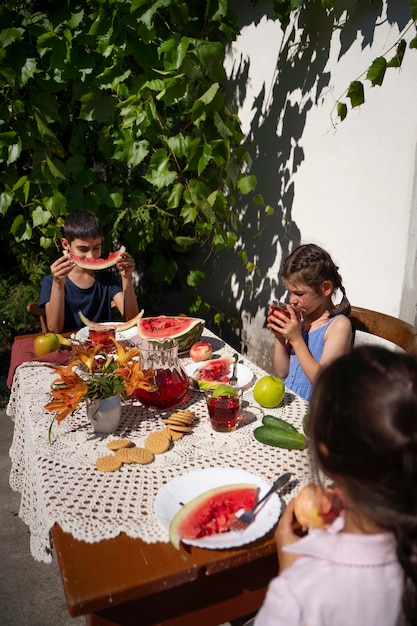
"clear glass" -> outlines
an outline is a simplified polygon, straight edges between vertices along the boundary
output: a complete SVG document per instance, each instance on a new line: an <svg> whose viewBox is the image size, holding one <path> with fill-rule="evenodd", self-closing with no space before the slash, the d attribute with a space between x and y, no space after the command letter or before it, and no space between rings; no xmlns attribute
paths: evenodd
<svg viewBox="0 0 417 626"><path fill-rule="evenodd" d="M153 383L155 387L155 391L146 391L142 389L135 390L135 396L143 405L162 409L174 407L186 396L189 383L188 375L182 365L178 356L178 342L173 339L161 342L142 340L136 344L140 352L139 356L142 370L153 370L154 374Z"/></svg>

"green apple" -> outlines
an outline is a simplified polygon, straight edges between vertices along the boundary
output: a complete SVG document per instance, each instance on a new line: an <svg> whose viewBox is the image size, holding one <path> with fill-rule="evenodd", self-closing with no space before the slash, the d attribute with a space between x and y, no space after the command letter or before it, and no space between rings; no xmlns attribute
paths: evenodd
<svg viewBox="0 0 417 626"><path fill-rule="evenodd" d="M267 375L260 378L256 383L254 387L253 394L255 401L263 407L268 408L275 408L280 404L285 394L285 386L281 378L271 375Z"/></svg>
<svg viewBox="0 0 417 626"><path fill-rule="evenodd" d="M34 351L37 357L43 356L52 352L60 348L60 341L57 335L49 332L44 334L36 336L34 340Z"/></svg>

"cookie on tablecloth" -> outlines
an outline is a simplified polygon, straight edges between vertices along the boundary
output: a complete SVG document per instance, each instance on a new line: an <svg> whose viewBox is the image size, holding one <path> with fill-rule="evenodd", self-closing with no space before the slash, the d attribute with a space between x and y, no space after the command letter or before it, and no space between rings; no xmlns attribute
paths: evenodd
<svg viewBox="0 0 417 626"><path fill-rule="evenodd" d="M106 444L107 448L113 451L130 447L133 443L128 439L116 439L111 441Z"/></svg>
<svg viewBox="0 0 417 626"><path fill-rule="evenodd" d="M180 440L184 435L184 433L176 431L171 430L169 427L170 426L167 426L167 430L169 431L171 438L173 442Z"/></svg>
<svg viewBox="0 0 417 626"><path fill-rule="evenodd" d="M115 451L115 456L119 459L124 463L132 463L133 461L131 458L130 454L131 448L124 447L119 449Z"/></svg>
<svg viewBox="0 0 417 626"><path fill-rule="evenodd" d="M146 464L151 463L154 459L154 454L147 449L138 447L128 448L130 458L133 463Z"/></svg>
<svg viewBox="0 0 417 626"><path fill-rule="evenodd" d="M151 432L148 436L145 442L145 448L154 454L161 454L165 452L169 449L171 442L171 437L169 432L165 429Z"/></svg>
<svg viewBox="0 0 417 626"><path fill-rule="evenodd" d="M104 456L97 459L96 463L96 467L99 471L106 472L112 472L118 470L123 464L121 460L114 455L107 455L109 456Z"/></svg>

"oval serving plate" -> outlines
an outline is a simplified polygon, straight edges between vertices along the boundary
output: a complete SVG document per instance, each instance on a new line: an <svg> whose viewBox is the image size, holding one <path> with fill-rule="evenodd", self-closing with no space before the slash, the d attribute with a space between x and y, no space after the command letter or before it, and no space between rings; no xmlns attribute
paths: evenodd
<svg viewBox="0 0 417 626"><path fill-rule="evenodd" d="M154 504L154 510L158 521L168 533L171 521L182 505L209 490L219 486L243 483L256 484L259 488L259 499L269 490L271 485L262 478L244 470L232 468L207 468L193 471L179 476L175 478L161 488L156 497ZM244 532L235 532L231 531L192 540L184 540L183 543L199 547L211 549L221 549L241 546L251 542L265 535L275 524L279 518L281 511L281 502L276 492L261 506L253 523Z"/></svg>

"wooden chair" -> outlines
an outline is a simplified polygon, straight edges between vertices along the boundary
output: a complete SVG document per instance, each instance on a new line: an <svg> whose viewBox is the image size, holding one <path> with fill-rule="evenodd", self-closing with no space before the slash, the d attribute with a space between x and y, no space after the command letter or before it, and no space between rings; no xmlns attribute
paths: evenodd
<svg viewBox="0 0 417 626"><path fill-rule="evenodd" d="M353 333L353 343L355 340L357 331L361 331L388 341L408 352L417 355L417 328L410 324L402 320L383 313L359 307L353 306L351 308L350 319L352 323Z"/></svg>
<svg viewBox="0 0 417 626"><path fill-rule="evenodd" d="M45 318L45 311L44 307L39 307L38 303L37 302L33 302L28 304L26 308L27 312L38 318L40 322L41 328L43 334L47 332L47 328Z"/></svg>

